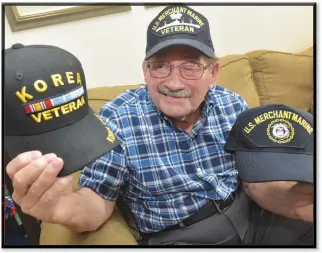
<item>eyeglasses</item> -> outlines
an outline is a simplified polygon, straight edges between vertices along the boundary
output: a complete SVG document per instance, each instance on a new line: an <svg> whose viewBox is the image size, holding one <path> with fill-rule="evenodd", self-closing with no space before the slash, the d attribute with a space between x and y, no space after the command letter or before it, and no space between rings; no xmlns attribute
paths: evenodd
<svg viewBox="0 0 322 253"><path fill-rule="evenodd" d="M190 80L195 80L200 79L203 75L205 69L209 67L210 63L206 66L201 65L203 64L197 63L187 62L175 67L170 65L169 63L162 61L153 61L155 62L150 62L146 65L149 69L151 77L158 78L165 78L169 76L174 68L179 68L181 76L185 79Z"/></svg>

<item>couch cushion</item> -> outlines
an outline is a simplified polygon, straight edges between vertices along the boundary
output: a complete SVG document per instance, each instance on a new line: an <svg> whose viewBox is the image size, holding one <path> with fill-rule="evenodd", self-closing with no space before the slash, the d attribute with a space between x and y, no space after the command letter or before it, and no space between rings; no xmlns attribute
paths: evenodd
<svg viewBox="0 0 322 253"><path fill-rule="evenodd" d="M42 245L137 245L137 242L133 236L131 231L121 214L117 207L116 207L111 217L99 228L95 231L90 232L78 233L72 231L66 227L62 225L43 222L42 224L41 231L40 240L39 244Z"/></svg>
<svg viewBox="0 0 322 253"><path fill-rule="evenodd" d="M312 103L313 93L313 60L311 51L310 50L297 54L287 53L268 50L256 50L245 54L250 57L250 60L254 74L255 83L256 83L260 98L261 104L265 104L282 103L294 107L302 109L307 111L310 107Z"/></svg>
<svg viewBox="0 0 322 253"><path fill-rule="evenodd" d="M309 47L309 48L299 53L299 55L304 55L313 57L313 53L314 51L313 47Z"/></svg>
<svg viewBox="0 0 322 253"><path fill-rule="evenodd" d="M108 86L92 88L88 89L88 96L89 104L94 111L98 113L102 106L107 102L113 99L123 92L130 89L134 89L139 87L143 85L144 84L137 84L139 85L135 85L115 86Z"/></svg>
<svg viewBox="0 0 322 253"><path fill-rule="evenodd" d="M240 95L245 99L248 104L249 108L255 107L260 105L260 103L254 80L252 76L252 71L248 57L244 55L228 55L220 58L220 69L216 83L235 92Z"/></svg>

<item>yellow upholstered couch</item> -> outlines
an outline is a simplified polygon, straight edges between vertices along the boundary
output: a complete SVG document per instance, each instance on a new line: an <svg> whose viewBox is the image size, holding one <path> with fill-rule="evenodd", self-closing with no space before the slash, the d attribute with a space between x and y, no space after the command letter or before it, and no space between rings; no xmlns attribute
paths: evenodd
<svg viewBox="0 0 322 253"><path fill-rule="evenodd" d="M248 103L249 107L253 107L269 103L281 103L298 108L309 111L313 110L313 46L304 51L297 54L264 50L253 51L242 55L228 55L221 58L220 62L221 68L217 83L234 91L243 96ZM130 229L120 211L120 209L116 208L112 217L96 231L79 234L72 232L64 226L53 224L43 223L40 240L41 245L57 244L66 245L137 245L134 235L134 231ZM127 86L105 87L93 88L88 90L90 104L95 111L99 110L103 104L112 99L122 92L128 89L139 87L140 85ZM75 174L74 183L76 188L79 172Z"/></svg>

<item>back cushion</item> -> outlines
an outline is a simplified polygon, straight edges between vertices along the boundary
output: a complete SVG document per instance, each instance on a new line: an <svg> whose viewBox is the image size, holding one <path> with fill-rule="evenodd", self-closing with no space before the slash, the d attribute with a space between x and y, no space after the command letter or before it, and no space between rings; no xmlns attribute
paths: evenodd
<svg viewBox="0 0 322 253"><path fill-rule="evenodd" d="M216 83L235 92L240 95L245 99L248 104L249 108L255 107L260 105L260 103L254 80L252 76L252 71L248 57L244 55L228 55L220 58L220 69L218 77Z"/></svg>
<svg viewBox="0 0 322 253"><path fill-rule="evenodd" d="M127 90L137 88L143 85L141 84L137 85L133 85L117 86L111 86L113 87L108 86L93 88L88 89L88 94L89 104L92 109L96 112L98 113L99 111L105 103L111 100L112 100L120 94Z"/></svg>
<svg viewBox="0 0 322 253"><path fill-rule="evenodd" d="M307 111L311 107L313 95L313 55L312 50L307 50L301 53L296 54L265 50L257 50L245 54L248 55L253 69L255 82L259 93L261 104L265 104L282 103L293 107L302 109Z"/></svg>

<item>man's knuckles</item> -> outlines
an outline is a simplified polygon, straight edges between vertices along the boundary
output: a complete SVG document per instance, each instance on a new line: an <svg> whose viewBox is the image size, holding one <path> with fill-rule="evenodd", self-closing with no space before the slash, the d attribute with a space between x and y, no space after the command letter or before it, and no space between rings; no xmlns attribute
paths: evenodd
<svg viewBox="0 0 322 253"><path fill-rule="evenodd" d="M43 185L46 185L42 182L40 182L36 181L30 188L27 194L29 195L36 196L41 195L44 190L45 186Z"/></svg>
<svg viewBox="0 0 322 253"><path fill-rule="evenodd" d="M17 167L23 167L23 166L28 164L31 161L30 156L26 155L26 153L21 153L23 154L19 154L14 160L10 161L6 167L6 171L8 175L11 179L13 178L15 173L17 169Z"/></svg>
<svg viewBox="0 0 322 253"><path fill-rule="evenodd" d="M72 180L69 179L71 178L61 178L57 180L58 187L60 190L64 190L71 182Z"/></svg>
<svg viewBox="0 0 322 253"><path fill-rule="evenodd" d="M48 194L43 198L42 199L42 203L45 205L50 205L52 202L53 204L54 196L53 194Z"/></svg>
<svg viewBox="0 0 322 253"><path fill-rule="evenodd" d="M33 183L28 181L32 178L37 178L39 175L52 160L56 158L56 154L49 154L44 156L43 156L33 161L29 166L24 169L17 172L13 177L13 184L14 188L22 189Z"/></svg>
<svg viewBox="0 0 322 253"><path fill-rule="evenodd" d="M12 182L13 186L14 189L18 189L22 187L23 185L24 183L25 185L25 176L24 178L23 174L19 173L17 173L13 178Z"/></svg>
<svg viewBox="0 0 322 253"><path fill-rule="evenodd" d="M29 215L30 213L29 212L29 208L28 208L25 206L21 206L21 211L26 214Z"/></svg>
<svg viewBox="0 0 322 253"><path fill-rule="evenodd" d="M25 152L20 154L8 163L6 170L10 178L12 179L15 173L20 169L27 165L33 160L41 156L43 154L39 151L32 151L28 152Z"/></svg>
<svg viewBox="0 0 322 253"><path fill-rule="evenodd" d="M51 153L52 154L47 154L34 160L32 163L33 164L29 167L32 168L34 170L41 169L45 168L47 165L57 157L56 155Z"/></svg>
<svg viewBox="0 0 322 253"><path fill-rule="evenodd" d="M61 197L61 195L68 185L68 180L67 180L64 178L59 178L61 179L57 179L55 183L43 194L40 200L42 204L46 205L50 205L51 204Z"/></svg>
<svg viewBox="0 0 322 253"><path fill-rule="evenodd" d="M14 191L12 195L12 200L13 198L14 202L20 205L21 203L21 197Z"/></svg>

